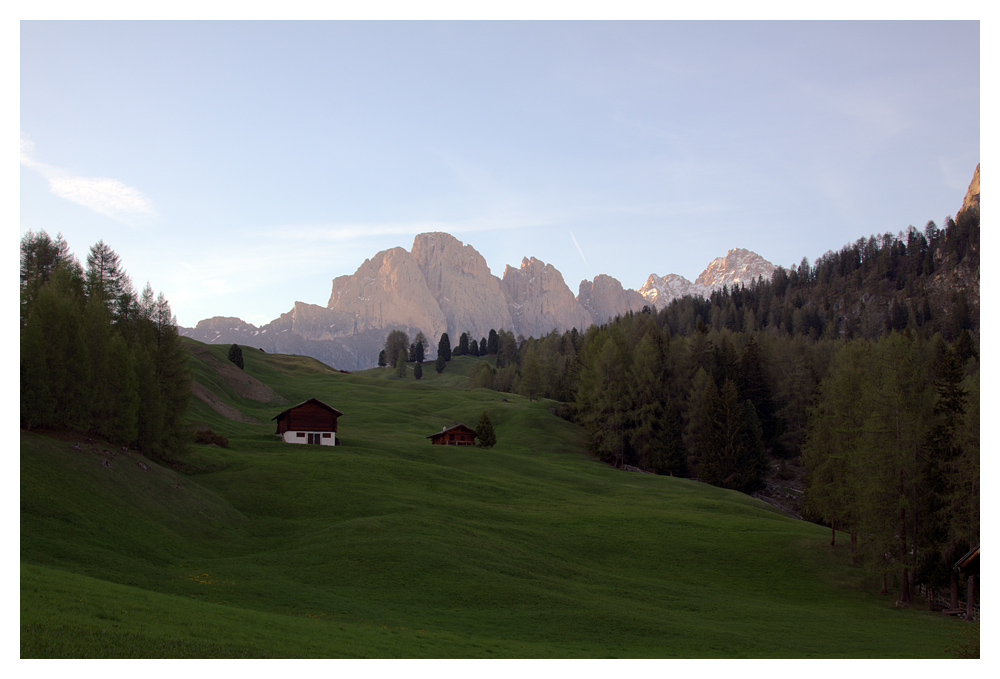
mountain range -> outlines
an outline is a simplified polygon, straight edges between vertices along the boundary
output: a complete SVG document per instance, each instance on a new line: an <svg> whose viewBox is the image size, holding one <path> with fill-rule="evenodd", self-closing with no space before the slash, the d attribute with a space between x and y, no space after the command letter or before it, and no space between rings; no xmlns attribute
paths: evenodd
<svg viewBox="0 0 1000 679"><path fill-rule="evenodd" d="M685 295L707 296L726 285L747 284L759 277L769 279L776 267L755 253L738 247L711 262L693 283L676 273L661 277L652 273L640 290L625 289L617 279L602 274L581 282L575 296L556 267L532 257L523 259L518 269L508 265L500 278L492 274L482 254L449 234L437 232L416 235L410 252L400 247L381 251L361 265L354 274L334 277L327 307L297 302L290 311L260 328L234 317L216 317L200 321L195 328L179 328L181 334L206 343L238 343L268 351L312 356L338 369L361 369L374 367L389 330L402 329L412 338L420 331L430 340L429 355L433 359L441 333L447 332L454 346L463 331L475 340L487 336L491 329L512 331L516 335L540 337L554 330L560 332L606 322L616 316L648 306L658 309Z"/></svg>

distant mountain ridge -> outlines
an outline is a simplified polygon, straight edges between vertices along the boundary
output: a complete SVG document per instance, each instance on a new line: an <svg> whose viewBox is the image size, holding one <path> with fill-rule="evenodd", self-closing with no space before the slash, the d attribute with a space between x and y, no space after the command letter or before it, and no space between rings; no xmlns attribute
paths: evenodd
<svg viewBox="0 0 1000 679"><path fill-rule="evenodd" d="M552 331L582 330L647 306L661 309L675 299L686 295L707 296L714 290L771 276L776 267L748 249L735 249L710 263L694 283L673 273L662 278L653 273L639 290L625 289L617 279L602 274L580 283L578 295L574 295L556 268L533 257L524 257L519 268L507 266L501 278L492 274L482 254L445 232L417 234L410 252L400 247L382 251L362 263L354 274L334 277L327 307L296 302L290 312L259 328L234 317L216 317L200 321L195 328L180 328L181 334L208 343L237 343L275 352L308 355L339 369L361 369L373 367L390 329L404 329L412 339L420 331L430 340L429 354L432 359L441 334L447 332L454 346L463 331L475 339L486 337L491 329L512 331L516 335L539 337Z"/></svg>

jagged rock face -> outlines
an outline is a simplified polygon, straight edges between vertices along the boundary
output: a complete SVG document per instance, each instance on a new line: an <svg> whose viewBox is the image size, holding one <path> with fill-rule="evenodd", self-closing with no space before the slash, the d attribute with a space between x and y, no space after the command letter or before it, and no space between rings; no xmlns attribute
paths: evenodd
<svg viewBox="0 0 1000 679"><path fill-rule="evenodd" d="M664 278L652 273L638 292L657 309L662 309L676 299L689 295L707 297L715 290L740 284L749 285L759 277L769 281L776 267L756 253L742 248L734 248L729 251L725 257L715 258L693 283L682 276L675 274L668 274Z"/></svg>
<svg viewBox="0 0 1000 679"><path fill-rule="evenodd" d="M577 299L582 307L589 312L594 323L601 324L632 311L639 311L650 303L638 292L631 289L626 290L618 280L608 275L601 274L596 276L593 281L585 280L580 283L579 292Z"/></svg>
<svg viewBox="0 0 1000 679"><path fill-rule="evenodd" d="M972 181L964 198L962 207L959 212L969 209L974 209L978 210L980 206L980 164L977 164Z"/></svg>
<svg viewBox="0 0 1000 679"><path fill-rule="evenodd" d="M487 337L491 329L511 329L513 324L498 278L491 273L485 259L478 251L447 233L426 233L415 236L411 254L423 274L428 289L438 305L447 322L447 328L452 344L456 344L461 333L468 332L473 339Z"/></svg>
<svg viewBox="0 0 1000 679"><path fill-rule="evenodd" d="M590 313L582 307L564 281L561 273L552 266L533 257L523 259L519 270L507 265L500 286L506 298L515 333L527 337L541 337L554 329L562 333L574 327L583 330L593 323Z"/></svg>
<svg viewBox="0 0 1000 679"><path fill-rule="evenodd" d="M194 329L184 329L181 334L205 343L212 343L245 344L251 342L259 333L259 329L255 326L245 322L238 318L217 316L212 318L199 321Z"/></svg>
<svg viewBox="0 0 1000 679"><path fill-rule="evenodd" d="M433 358L440 335L448 331L453 347L462 332L471 332L474 339L488 336L490 329L511 330L517 335L540 337L552 331L583 330L595 322L600 323L650 304L660 310L675 299L689 294L707 296L716 288L771 276L775 267L754 253L738 248L711 263L694 284L679 275L651 276L639 291L624 288L618 280L602 274L580 284L579 299L573 295L557 268L533 258L525 258L519 269L508 266L501 280L492 275L484 259L474 248L445 233L427 233L416 236L411 253L399 247L383 251L363 263L354 274L335 277L327 307L297 302L291 310L260 329L237 318L217 317L199 322L195 329L181 329L182 334L207 343L237 343L269 351L312 356L342 370L374 367L389 330L402 329L412 338L420 331L429 339L428 358ZM974 183L978 192L978 171Z"/></svg>
<svg viewBox="0 0 1000 679"><path fill-rule="evenodd" d="M677 274L671 274L661 277L655 274L651 274L644 285L637 291L647 302L659 310L665 307L675 300L687 295L700 296L707 296L711 291L707 286L694 284L684 277Z"/></svg>
<svg viewBox="0 0 1000 679"><path fill-rule="evenodd" d="M328 309L353 317L356 322L353 332L363 332L374 329L385 330L408 327L421 329L428 338L438 337L447 330L447 321L436 300L428 288L423 274L415 258L403 248L398 247L380 252L362 264L354 274L334 278Z"/></svg>
<svg viewBox="0 0 1000 679"><path fill-rule="evenodd" d="M359 332L357 315L302 302L296 302L290 312L283 314L277 319L261 329L264 334L268 331L273 333L290 332L312 340L331 340L354 335Z"/></svg>
<svg viewBox="0 0 1000 679"><path fill-rule="evenodd" d="M776 267L756 253L742 248L734 248L729 251L726 256L714 259L696 280L695 284L704 285L713 290L723 287L741 283L748 285L759 277L769 281Z"/></svg>

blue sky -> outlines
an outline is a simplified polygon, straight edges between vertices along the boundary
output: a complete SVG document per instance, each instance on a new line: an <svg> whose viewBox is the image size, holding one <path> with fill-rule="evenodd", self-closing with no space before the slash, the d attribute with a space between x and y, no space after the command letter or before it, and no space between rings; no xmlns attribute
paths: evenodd
<svg viewBox="0 0 1000 679"><path fill-rule="evenodd" d="M138 290L147 282L166 295L182 326L221 314L261 325L290 310L295 301L326 305L333 277L353 273L365 259L388 247L410 248L417 232L445 230L480 251L496 276L532 255L558 268L575 294L580 281L604 272L637 289L651 273L696 277L709 262L734 247L746 247L785 267L869 235L942 221L957 212L980 157L980 27L978 22L593 22L22 22L20 26L20 231L61 232L81 261L100 238L119 253Z"/></svg>

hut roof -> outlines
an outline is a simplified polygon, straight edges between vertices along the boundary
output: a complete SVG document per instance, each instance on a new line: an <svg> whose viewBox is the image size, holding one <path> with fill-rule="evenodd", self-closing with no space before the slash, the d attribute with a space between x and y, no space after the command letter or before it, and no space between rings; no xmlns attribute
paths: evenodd
<svg viewBox="0 0 1000 679"><path fill-rule="evenodd" d="M290 407L273 417L272 420L276 420L290 411L309 403L314 403L330 411L339 417L344 415L343 413L328 405L314 398L311 398L296 405Z"/></svg>
<svg viewBox="0 0 1000 679"><path fill-rule="evenodd" d="M977 565L980 553L980 546L977 545L964 555L955 563L954 568L960 572L964 572Z"/></svg>
<svg viewBox="0 0 1000 679"><path fill-rule="evenodd" d="M434 438L446 433L457 430L466 432L471 434L474 436L476 435L476 431L470 428L463 424L458 424L451 427L447 427L438 432L424 438Z"/></svg>

